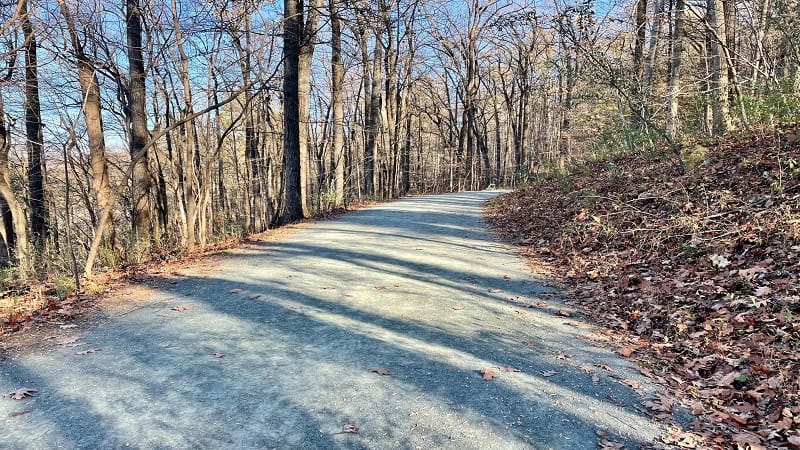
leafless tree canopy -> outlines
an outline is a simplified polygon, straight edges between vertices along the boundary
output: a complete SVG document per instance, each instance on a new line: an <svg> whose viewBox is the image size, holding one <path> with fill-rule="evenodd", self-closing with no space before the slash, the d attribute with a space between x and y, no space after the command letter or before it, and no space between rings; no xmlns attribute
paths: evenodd
<svg viewBox="0 0 800 450"><path fill-rule="evenodd" d="M222 239L249 234L363 200L392 198L408 194L519 186L573 158L611 149L660 148L676 152L687 138L753 127L771 127L797 117L800 107L800 11L795 0L677 0L520 2L507 0L287 0L281 3L253 0L127 0L123 2L60 0L5 0L0 9L0 260L26 277L96 271L205 246Z"/></svg>

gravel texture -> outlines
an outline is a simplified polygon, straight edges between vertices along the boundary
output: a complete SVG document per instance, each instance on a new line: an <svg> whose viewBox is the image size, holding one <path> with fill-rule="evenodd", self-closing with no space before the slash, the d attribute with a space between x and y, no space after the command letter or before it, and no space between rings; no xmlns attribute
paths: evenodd
<svg viewBox="0 0 800 450"><path fill-rule="evenodd" d="M497 192L474 192L411 198L391 202L304 227L275 242L251 244L224 257L214 271L188 270L151 290L129 308L58 332L49 347L0 360L0 393L23 387L39 389L35 397L18 400L0 397L0 448L220 448L520 449L524 448L595 449L600 429L632 448L656 438L662 430L640 412L642 396L653 392L646 379L610 349L589 345L585 339L594 329L577 317L558 316L559 304L516 255L487 231L481 218L481 205ZM492 369L498 377L485 382L480 370ZM76 348L55 343L77 336ZM643 385L637 392L622 383L627 379ZM350 423L359 428L356 434L340 432ZM512 366L520 372L501 371L497 366ZM75 353L97 348L102 350L81 356ZM382 369L391 373L384 376L369 369Z"/></svg>

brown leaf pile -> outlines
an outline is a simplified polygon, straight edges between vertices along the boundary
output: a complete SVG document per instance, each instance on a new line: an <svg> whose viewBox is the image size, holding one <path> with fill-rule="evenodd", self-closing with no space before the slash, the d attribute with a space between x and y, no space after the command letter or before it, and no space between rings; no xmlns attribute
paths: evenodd
<svg viewBox="0 0 800 450"><path fill-rule="evenodd" d="M565 285L568 300L623 336L657 379L669 387L680 403L699 416L694 432L704 440L698 446L715 446L735 442L755 448L795 447L800 435L800 199L800 148L797 125L775 133L759 133L691 148L680 157L674 156L635 155L602 160L495 199L486 209L489 221L504 238L521 245L524 254L553 274ZM627 357L633 354L631 347L618 351Z"/></svg>

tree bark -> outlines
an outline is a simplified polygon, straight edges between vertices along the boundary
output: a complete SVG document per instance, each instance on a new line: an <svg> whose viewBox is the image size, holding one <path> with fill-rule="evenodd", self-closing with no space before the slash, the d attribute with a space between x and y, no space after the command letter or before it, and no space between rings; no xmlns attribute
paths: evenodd
<svg viewBox="0 0 800 450"><path fill-rule="evenodd" d="M13 236L7 236L8 244L14 248L14 256L22 272L26 276L30 275L32 263L29 247L28 230L28 223L23 206L11 187L10 172L8 161L8 156L10 148L10 130L6 127L4 103L2 93L0 93L0 195L6 203L11 214Z"/></svg>
<svg viewBox="0 0 800 450"><path fill-rule="evenodd" d="M345 177L344 176L345 160L344 155L344 128L343 73L343 67L341 51L341 25L337 0L329 0L330 23L331 29L331 93L332 115L331 150L332 165L334 174L335 195L334 205L340 208L344 203Z"/></svg>
<svg viewBox="0 0 800 450"><path fill-rule="evenodd" d="M289 223L302 219L304 215L302 200L301 173L301 149L300 136L299 67L300 49L302 41L303 4L301 0L284 0L284 42L283 46L284 62L283 95L284 117L284 147L283 156L284 178L284 197L280 222Z"/></svg>
<svg viewBox="0 0 800 450"><path fill-rule="evenodd" d="M77 60L78 79L80 84L83 98L83 111L86 124L90 153L90 163L92 175L91 186L97 205L97 210L102 211L109 202L110 194L110 184L105 149L104 130L102 120L102 110L98 78L92 62L84 51L83 45L80 41L73 17L64 0L59 0L59 5L66 24L73 50ZM109 247L115 248L117 244L115 226L111 217L105 234Z"/></svg>
<svg viewBox="0 0 800 450"><path fill-rule="evenodd" d="M47 209L45 201L43 140L39 91L37 44L36 36L29 16L28 1L22 2L21 15L22 28L25 39L25 114L26 144L28 155L28 163L27 172L30 201L30 213L31 239L37 253L43 253L48 236Z"/></svg>
<svg viewBox="0 0 800 450"><path fill-rule="evenodd" d="M666 133L670 140L675 141L678 135L679 127L678 119L679 101L679 96L681 88L680 78L681 74L681 67L683 52L683 21L685 4L683 0L676 0L673 12L674 17L673 21L673 33L671 41L671 51L669 67L668 96L668 109Z"/></svg>
<svg viewBox="0 0 800 450"><path fill-rule="evenodd" d="M712 114L712 125L714 134L723 134L732 128L732 124L729 109L729 92L728 63L723 46L719 39L723 39L726 35L724 17L723 0L707 0L707 21L711 35L708 40L709 44L709 55L711 62Z"/></svg>
<svg viewBox="0 0 800 450"><path fill-rule="evenodd" d="M128 52L129 74L129 83L127 91L127 117L129 124L129 150L133 167L132 178L132 229L135 240L145 241L149 240L152 229L150 220L151 210L150 202L151 176L149 167L147 142L149 138L147 129L146 104L145 70L142 43L142 17L139 0L126 0L126 29Z"/></svg>
<svg viewBox="0 0 800 450"><path fill-rule="evenodd" d="M310 193L310 167L309 158L310 154L309 139L309 129L310 81L311 65L315 46L314 39L318 29L320 9L323 5L322 0L312 0L305 13L303 1L299 1L299 16L300 40L298 66L298 95L300 130L299 140L300 144L301 182L301 200L303 217L310 217L308 205L308 200Z"/></svg>

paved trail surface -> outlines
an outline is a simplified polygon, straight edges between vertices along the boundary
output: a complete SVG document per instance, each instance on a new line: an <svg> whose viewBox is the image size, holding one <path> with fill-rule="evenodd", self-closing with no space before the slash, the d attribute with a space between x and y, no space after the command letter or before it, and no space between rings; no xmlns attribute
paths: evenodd
<svg viewBox="0 0 800 450"><path fill-rule="evenodd" d="M232 448L507 449L528 448L595 449L599 428L634 447L655 437L660 430L637 410L641 395L620 382L631 379L646 386L646 380L611 352L575 337L591 333L591 326L554 314L559 307L516 256L484 229L480 206L496 192L477 192L403 199L304 227L277 242L252 244L223 259L213 271L187 270L151 290L151 294L118 313L108 313L71 329L60 330L51 347L0 360L0 393L24 386L39 389L37 396L23 400L0 399L0 448ZM511 365L521 372L496 371L496 379L484 382L479 370ZM66 337L79 337L77 348L54 343ZM339 433L349 422L358 426L358 434ZM525 303L543 303L548 307L524 308ZM384 377L369 369L384 369L392 373ZM97 353L75 355L91 348L102 348ZM184 312L171 308L190 304Z"/></svg>

